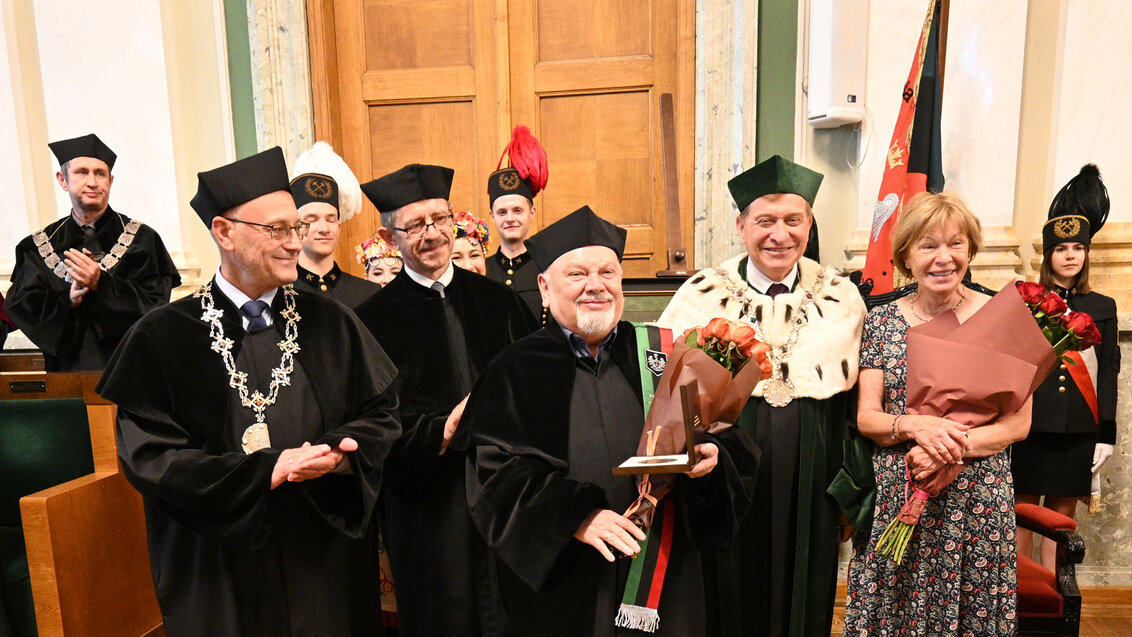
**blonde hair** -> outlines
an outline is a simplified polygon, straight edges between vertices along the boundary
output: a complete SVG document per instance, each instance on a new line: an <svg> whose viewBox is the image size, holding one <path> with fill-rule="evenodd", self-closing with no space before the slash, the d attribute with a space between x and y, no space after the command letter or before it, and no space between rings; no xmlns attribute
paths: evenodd
<svg viewBox="0 0 1132 637"><path fill-rule="evenodd" d="M953 221L967 238L969 246L969 259L973 259L982 247L982 225L958 195L948 192L935 194L926 192L918 194L911 199L900 213L891 237L894 267L904 276L911 279L912 275L906 264L908 254L913 244L933 229L944 226Z"/></svg>

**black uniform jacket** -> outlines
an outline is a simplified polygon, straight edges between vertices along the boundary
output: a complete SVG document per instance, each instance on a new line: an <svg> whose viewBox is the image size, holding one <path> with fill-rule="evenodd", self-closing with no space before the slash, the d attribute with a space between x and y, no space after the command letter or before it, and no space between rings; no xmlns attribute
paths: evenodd
<svg viewBox="0 0 1132 637"><path fill-rule="evenodd" d="M1102 336L1102 343L1095 348L1097 359L1097 378L1092 378L1097 396L1099 422L1094 420L1092 412L1066 367L1067 363L1061 363L1034 393L1031 432L1054 433L1097 433L1097 442L1115 444L1116 432L1117 380L1121 359L1118 341L1117 308L1114 299L1095 292L1085 294L1069 294L1068 304L1075 311L1085 312L1093 318Z"/></svg>

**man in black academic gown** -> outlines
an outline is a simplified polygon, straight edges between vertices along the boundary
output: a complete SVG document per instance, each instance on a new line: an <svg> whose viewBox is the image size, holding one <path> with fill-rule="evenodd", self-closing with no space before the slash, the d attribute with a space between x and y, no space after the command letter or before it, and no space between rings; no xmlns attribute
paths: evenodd
<svg viewBox="0 0 1132 637"><path fill-rule="evenodd" d="M317 142L312 148L300 155L296 162L296 172L303 171L291 181L291 190L302 221L311 225L307 235L303 240L298 262L296 288L311 291L335 298L351 309L355 308L379 290L380 285L342 271L334 258L341 234L341 225L355 215L361 206L361 193L355 177L343 160L324 142Z"/></svg>
<svg viewBox="0 0 1132 637"><path fill-rule="evenodd" d="M130 330L110 361L97 390L118 405L117 449L126 476L144 498L151 565L167 636L231 636L370 636L382 634L377 576L368 528L381 484L383 461L400 430L392 384L397 370L355 316L338 302L292 288L301 238L306 232L290 195L283 152L278 147L201 174L192 205L219 245L221 265L215 277L194 294L148 314Z"/></svg>
<svg viewBox="0 0 1132 637"><path fill-rule="evenodd" d="M440 166L413 164L361 186L381 214L380 237L400 250L405 266L395 279L355 310L398 368L397 390L404 433L387 461L381 525L396 587L399 632L404 637L423 635L480 635L481 619L476 600L483 561L476 558L481 545L469 519L465 499L465 463L463 454L445 448L457 429L466 398L476 378L502 348L533 330L533 320L518 297L505 286L450 264L453 214L448 199L454 171Z"/></svg>
<svg viewBox="0 0 1132 637"><path fill-rule="evenodd" d="M546 319L537 283L537 272L523 243L529 237L536 212L534 198L546 184L547 177L545 152L525 126L517 126L513 132L512 139L505 151L512 165L495 171L488 178L488 189L491 218L500 239L500 248L486 260L486 276L510 287L520 296L532 314L545 325ZM541 158L541 162L531 161L531 157Z"/></svg>
<svg viewBox="0 0 1132 637"><path fill-rule="evenodd" d="M18 327L44 352L47 371L101 370L127 330L147 311L169 302L171 290L181 284L180 276L159 235L151 228L112 209L108 203L116 154L93 134L48 144L61 166L55 177L72 202L70 214L23 239L15 248L16 259L7 300L7 312Z"/></svg>
<svg viewBox="0 0 1132 637"><path fill-rule="evenodd" d="M647 327L648 343L638 343L637 325L619 320L623 310L621 261L626 233L583 207L526 241L529 252L541 273L538 279L542 297L556 323L506 348L483 374L467 406L463 426L470 437L472 477L467 493L472 517L497 560L498 581L494 589L507 625L503 635L602 636L643 633L625 628L625 620L646 609L636 602L659 593L659 606L649 602L656 635L701 636L706 629L704 590L698 546L728 543L749 505L757 461L750 441L737 429L726 430L697 446L703 458L687 475L680 475L654 521L644 553L636 556L646 535L621 514L638 496L634 476L614 476L611 469L637 452L645 417L641 380L656 373L642 363L659 332ZM646 575L630 579L630 570L639 565ZM634 560L616 558L617 554L636 555Z"/></svg>

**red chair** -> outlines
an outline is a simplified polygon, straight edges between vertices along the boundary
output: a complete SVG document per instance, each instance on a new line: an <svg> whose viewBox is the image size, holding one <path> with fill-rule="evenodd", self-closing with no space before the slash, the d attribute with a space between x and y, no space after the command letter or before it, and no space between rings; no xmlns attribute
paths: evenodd
<svg viewBox="0 0 1132 637"><path fill-rule="evenodd" d="M1073 519L1041 506L1030 504L1016 504L1017 525L1057 543L1056 575L1028 556L1019 555L1017 567L1019 635L1078 636L1081 614L1081 597L1076 581L1075 566L1083 561L1085 550L1084 542L1076 532L1077 525Z"/></svg>

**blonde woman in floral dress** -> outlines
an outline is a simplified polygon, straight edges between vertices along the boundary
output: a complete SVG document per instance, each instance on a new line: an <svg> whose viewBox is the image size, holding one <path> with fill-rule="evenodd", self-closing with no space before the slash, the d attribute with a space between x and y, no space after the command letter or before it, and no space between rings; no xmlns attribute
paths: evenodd
<svg viewBox="0 0 1132 637"><path fill-rule="evenodd" d="M969 264L981 245L981 225L957 196L947 193L918 195L903 212L893 233L894 265L905 275L916 279L917 293L871 310L865 322L860 359L858 426L861 433L877 445L872 459L878 489L871 534L859 539L849 570L845 636L919 636L956 635L978 637L1014 634L1017 627L1015 523L1008 445L1026 436L1029 426L1029 401L1018 413L974 429L942 418L904 413L907 365L906 330L953 309L962 323L991 298L961 285ZM876 552L877 540L905 503L908 473L921 479L948 463L965 465L953 483L928 501L900 564Z"/></svg>

